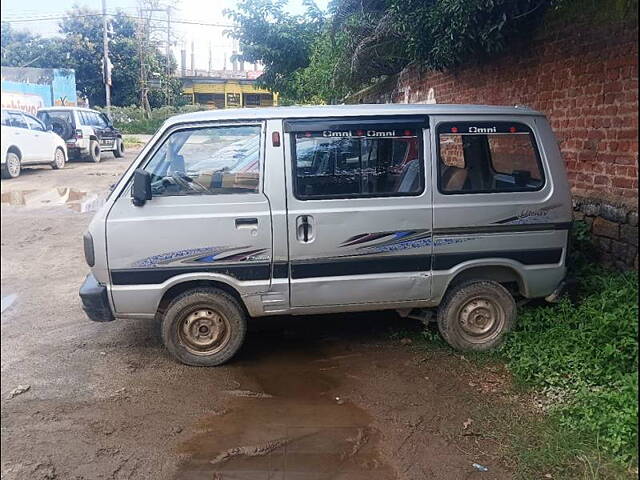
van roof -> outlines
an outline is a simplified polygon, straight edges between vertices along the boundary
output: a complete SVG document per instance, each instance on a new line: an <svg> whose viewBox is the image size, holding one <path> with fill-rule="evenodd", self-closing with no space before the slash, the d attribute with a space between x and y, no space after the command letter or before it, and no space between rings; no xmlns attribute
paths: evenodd
<svg viewBox="0 0 640 480"><path fill-rule="evenodd" d="M260 120L265 119L354 116L401 115L517 115L541 116L544 114L523 106L500 106L478 105L448 104L358 104L352 105L306 106L249 108L209 110L178 115L172 117L167 120L167 125L188 122L219 120Z"/></svg>

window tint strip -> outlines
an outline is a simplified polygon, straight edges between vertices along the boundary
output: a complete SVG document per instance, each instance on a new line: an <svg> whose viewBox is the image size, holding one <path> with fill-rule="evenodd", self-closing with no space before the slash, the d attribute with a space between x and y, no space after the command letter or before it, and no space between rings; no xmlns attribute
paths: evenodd
<svg viewBox="0 0 640 480"><path fill-rule="evenodd" d="M331 118L322 118L299 120L284 120L284 129L285 133L330 130L344 130L373 128L378 130L383 129L396 128L400 125L412 126L415 128L429 128L428 116L419 116L405 115L407 116L385 117L363 117L351 118L347 117Z"/></svg>

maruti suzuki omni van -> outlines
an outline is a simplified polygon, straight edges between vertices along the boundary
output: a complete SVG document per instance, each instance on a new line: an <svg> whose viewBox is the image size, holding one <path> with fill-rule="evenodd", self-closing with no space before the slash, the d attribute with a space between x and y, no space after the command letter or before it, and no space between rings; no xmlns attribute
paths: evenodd
<svg viewBox="0 0 640 480"><path fill-rule="evenodd" d="M102 322L118 319L159 319L166 348L182 363L214 367L229 360L243 344L247 318L287 314L297 315L391 309L403 316L414 316L428 309L437 309L438 330L451 346L462 351L490 349L499 344L516 319L516 301L541 297L554 300L563 287L571 213L570 190L557 142L544 115L528 108L454 105L351 105L206 111L171 117L159 130L122 177L92 221L84 238L85 258L91 270L79 292L88 318Z"/></svg>

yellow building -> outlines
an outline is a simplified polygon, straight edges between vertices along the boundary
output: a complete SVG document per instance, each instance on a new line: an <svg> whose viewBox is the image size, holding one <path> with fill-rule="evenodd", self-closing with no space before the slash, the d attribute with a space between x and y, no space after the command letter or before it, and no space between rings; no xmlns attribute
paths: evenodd
<svg viewBox="0 0 640 480"><path fill-rule="evenodd" d="M213 109L235 108L248 107L246 108L274 106L278 106L278 93L267 90L256 86L255 72L225 71L217 71L206 75L186 76L181 77L183 87L182 91L192 105L206 105Z"/></svg>

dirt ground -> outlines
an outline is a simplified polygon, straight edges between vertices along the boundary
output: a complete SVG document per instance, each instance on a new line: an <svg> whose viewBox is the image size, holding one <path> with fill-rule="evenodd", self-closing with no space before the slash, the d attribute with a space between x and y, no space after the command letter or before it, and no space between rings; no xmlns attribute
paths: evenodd
<svg viewBox="0 0 640 480"><path fill-rule="evenodd" d="M46 167L25 169L20 178L1 182L2 269L1 280L3 307L1 326L2 479L272 479L276 480L363 479L509 479L511 461L487 434L486 412L497 409L510 396L506 374L497 366L477 366L446 348L429 348L403 337L420 335L419 323L400 319L392 312L252 320L243 351L228 365L210 369L189 367L176 363L163 348L155 321L120 321L104 324L90 322L82 312L77 291L88 269L83 260L82 233L107 190L134 158L134 151L121 160L105 154L100 164L72 163L59 172ZM10 392L22 384L30 389L10 399ZM479 471L474 463L488 467L488 472Z"/></svg>

